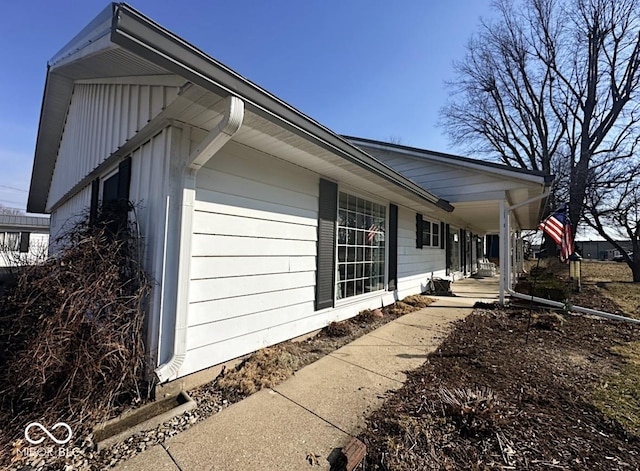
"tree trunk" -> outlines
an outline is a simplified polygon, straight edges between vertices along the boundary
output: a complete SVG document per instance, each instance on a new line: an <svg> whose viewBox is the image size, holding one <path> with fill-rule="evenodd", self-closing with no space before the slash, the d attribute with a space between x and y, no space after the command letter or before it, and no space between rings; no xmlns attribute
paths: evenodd
<svg viewBox="0 0 640 471"><path fill-rule="evenodd" d="M637 261L630 265L630 266L633 276L633 282L636 283L640 283L640 261Z"/></svg>

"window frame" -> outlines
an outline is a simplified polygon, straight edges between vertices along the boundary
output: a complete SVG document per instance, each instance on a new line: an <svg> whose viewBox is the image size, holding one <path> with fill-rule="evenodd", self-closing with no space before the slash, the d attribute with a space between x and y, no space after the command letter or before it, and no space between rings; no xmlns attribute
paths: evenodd
<svg viewBox="0 0 640 471"><path fill-rule="evenodd" d="M423 215L420 226L421 234L421 245L419 248L423 249L426 248L435 248L440 249L442 248L441 243L442 234L440 232L441 226L441 222L428 219L425 219Z"/></svg>
<svg viewBox="0 0 640 471"><path fill-rule="evenodd" d="M388 283L389 229L389 204L368 195L364 195L348 187L338 186L335 243L335 302L336 306L350 303L355 300L385 291ZM383 210L382 217L384 227L374 233L383 236L378 240L376 245L371 246L358 236L366 237L368 229L358 228L358 215L375 219L380 219L380 214L376 213L374 205ZM343 208L342 193L356 200L356 206L361 201L365 203L365 209L371 208L371 213L365 213L361 214L357 211L351 211L348 206ZM342 225L341 211L355 212L356 227ZM369 257L359 260L360 252L364 255L367 247L378 250L377 254L372 253ZM371 277L371 271L368 278L363 275L368 269L373 270L374 264L379 271L375 277ZM354 249L353 253L355 257L354 261L348 261L350 247ZM350 291L346 283L354 283L353 294L345 295ZM341 261L341 250L344 246L346 250L345 260ZM349 265L353 265L353 279L349 277ZM345 279L341 279L341 269L344 265ZM349 243L349 236L354 236L353 244ZM358 287L358 281L362 282L361 293ZM346 237L346 243L341 241L342 236ZM366 283L369 283L369 291L367 291ZM348 232L341 235L341 230ZM375 287L370 284L375 280ZM353 231L352 235L347 231Z"/></svg>

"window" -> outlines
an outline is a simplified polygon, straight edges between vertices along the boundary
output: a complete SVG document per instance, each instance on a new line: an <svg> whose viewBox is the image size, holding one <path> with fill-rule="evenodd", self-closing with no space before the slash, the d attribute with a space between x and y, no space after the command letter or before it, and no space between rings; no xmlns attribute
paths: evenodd
<svg viewBox="0 0 640 471"><path fill-rule="evenodd" d="M340 299L384 289L385 273L385 238L386 210L385 206L340 191L338 206L337 237L337 250L338 258L337 271L338 275L337 286L337 298Z"/></svg>
<svg viewBox="0 0 640 471"><path fill-rule="evenodd" d="M438 223L432 223L432 246L435 247L440 247L440 234L439 232L440 228L440 224Z"/></svg>
<svg viewBox="0 0 640 471"><path fill-rule="evenodd" d="M419 223L419 232L417 248L430 247L440 248L441 244L440 223L430 221L423 219L421 215L419 215L420 220Z"/></svg>
<svg viewBox="0 0 640 471"><path fill-rule="evenodd" d="M422 240L423 246L431 246L431 229L432 225L430 221L427 221L423 220L422 225Z"/></svg>

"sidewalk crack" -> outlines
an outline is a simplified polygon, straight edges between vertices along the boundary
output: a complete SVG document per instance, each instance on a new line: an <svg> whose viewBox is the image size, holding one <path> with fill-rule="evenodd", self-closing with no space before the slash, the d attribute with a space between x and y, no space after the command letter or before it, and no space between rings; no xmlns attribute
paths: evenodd
<svg viewBox="0 0 640 471"><path fill-rule="evenodd" d="M168 448L166 447L165 443L162 443L160 444L165 451L168 455L179 471L183 471L183 470L172 455Z"/></svg>

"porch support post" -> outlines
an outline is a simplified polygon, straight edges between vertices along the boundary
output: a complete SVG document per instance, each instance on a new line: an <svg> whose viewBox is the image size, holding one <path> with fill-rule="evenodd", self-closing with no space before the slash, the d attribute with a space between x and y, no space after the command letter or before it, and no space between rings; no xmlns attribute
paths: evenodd
<svg viewBox="0 0 640 471"><path fill-rule="evenodd" d="M500 202L500 216L499 253L500 275L500 284L499 301L501 305L504 305L505 295L507 288L507 282L509 274L509 266L510 264L508 258L509 237L508 222L508 214L505 202L503 198Z"/></svg>

